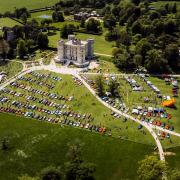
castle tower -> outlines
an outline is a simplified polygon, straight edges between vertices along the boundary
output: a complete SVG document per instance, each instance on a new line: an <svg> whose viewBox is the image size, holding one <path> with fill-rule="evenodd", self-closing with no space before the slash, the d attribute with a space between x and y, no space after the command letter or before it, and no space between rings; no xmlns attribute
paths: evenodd
<svg viewBox="0 0 180 180"><path fill-rule="evenodd" d="M64 50L65 46L65 44L64 40L60 40L58 43L58 57L61 62L64 61L66 55Z"/></svg>
<svg viewBox="0 0 180 180"><path fill-rule="evenodd" d="M81 45L83 46L78 46L78 51L77 60L79 64L83 64L85 61L85 46Z"/></svg>
<svg viewBox="0 0 180 180"><path fill-rule="evenodd" d="M75 35L71 35L73 34L69 35L68 36L68 41L72 41L70 40L74 41L75 39Z"/></svg>
<svg viewBox="0 0 180 180"><path fill-rule="evenodd" d="M88 42L87 47L88 45L87 49L88 47L88 52L87 55L88 53L88 58L92 59L94 55L94 39L88 39L87 42Z"/></svg>

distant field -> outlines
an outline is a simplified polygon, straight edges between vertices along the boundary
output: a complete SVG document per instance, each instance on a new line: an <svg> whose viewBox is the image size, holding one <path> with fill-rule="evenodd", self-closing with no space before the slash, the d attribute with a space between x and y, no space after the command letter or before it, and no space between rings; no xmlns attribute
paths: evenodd
<svg viewBox="0 0 180 180"><path fill-rule="evenodd" d="M151 6L153 6L157 8L161 8L159 7L163 6L168 3L171 4L177 3L175 4L177 4L177 8L179 12L180 10L180 2L178 1L159 1L151 3Z"/></svg>
<svg viewBox="0 0 180 180"><path fill-rule="evenodd" d="M3 26L12 27L16 25L21 25L19 23L9 18L0 18L0 27L5 27ZM1 9L1 5L0 7Z"/></svg>
<svg viewBox="0 0 180 180"><path fill-rule="evenodd" d="M108 137L104 136L84 130L68 127L62 128L56 124L55 125L48 123L30 119L22 118L0 113L0 140L4 137L8 137L10 141L10 149L6 154L0 149L0 180L14 180L23 175L23 174L27 174L31 176L36 176L43 168L51 165L56 166L62 165L66 161L67 145L68 143L72 143L78 138L83 144L82 155L85 161L95 163L97 166L97 170L95 174L95 180L119 180L120 178L125 179L136 179L137 175L136 173L137 169L137 162L145 157L145 155L150 155L153 150L152 146L132 142Z"/></svg>
<svg viewBox="0 0 180 180"><path fill-rule="evenodd" d="M5 0L0 0L0 12L2 13L8 11L12 11L16 8L25 7L29 9L39 8L47 6L49 6L53 5L59 1L60 0L28 0L30 1L26 0L9 0L3 1Z"/></svg>

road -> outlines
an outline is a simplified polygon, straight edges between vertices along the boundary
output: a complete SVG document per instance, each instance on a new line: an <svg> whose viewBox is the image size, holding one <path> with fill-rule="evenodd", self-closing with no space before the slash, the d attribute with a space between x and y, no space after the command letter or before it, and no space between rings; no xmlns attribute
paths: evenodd
<svg viewBox="0 0 180 180"><path fill-rule="evenodd" d="M89 72L85 72L80 74L93 75L101 75L102 74L107 76L107 75L122 76L128 76L129 74L129 76L133 75L137 75L138 74L130 73L112 73L114 72L108 73L101 73ZM159 74L149 74L156 77L160 77L163 75ZM180 77L180 75L178 74L174 75L176 74L170 76L175 77Z"/></svg>
<svg viewBox="0 0 180 180"><path fill-rule="evenodd" d="M96 55L109 57L114 57L112 55L99 53L93 53Z"/></svg>

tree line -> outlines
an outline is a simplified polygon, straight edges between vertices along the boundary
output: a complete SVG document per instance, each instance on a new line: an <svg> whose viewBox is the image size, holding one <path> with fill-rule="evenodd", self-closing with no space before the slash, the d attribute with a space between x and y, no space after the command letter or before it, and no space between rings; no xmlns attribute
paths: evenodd
<svg viewBox="0 0 180 180"><path fill-rule="evenodd" d="M121 69L127 70L131 70L139 66L144 66L148 70L153 73L172 72L178 70L179 58L179 47L178 49L179 40L180 20L179 22L180 15L177 9L176 3L170 5L168 3L158 9L151 9L150 3L147 1L132 0L131 2L122 1L118 6L107 6L103 8L104 18L104 26L109 29L105 37L107 41L115 41L116 45L116 48L114 48L112 53L114 58L113 59L116 66Z"/></svg>

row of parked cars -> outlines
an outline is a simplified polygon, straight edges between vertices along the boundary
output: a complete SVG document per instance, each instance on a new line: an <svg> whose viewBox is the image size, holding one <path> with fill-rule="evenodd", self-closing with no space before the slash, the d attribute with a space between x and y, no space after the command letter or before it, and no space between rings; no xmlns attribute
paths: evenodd
<svg viewBox="0 0 180 180"><path fill-rule="evenodd" d="M19 109L8 108L0 107L0 112L4 112L11 113L18 115L23 115L24 117L37 119L41 121L45 121L53 123L58 123L62 125L67 125L71 126L78 127L91 130L92 131L94 131L102 134L106 133L107 129L105 127L101 127L96 125L94 125L90 123L86 123L78 121L73 121L66 118L63 119L65 120L63 120L59 118L55 118L44 116L37 114L36 114L32 112L24 112Z"/></svg>
<svg viewBox="0 0 180 180"><path fill-rule="evenodd" d="M116 101L117 100L106 96L104 96L100 98L102 99L102 100L110 105L115 108L119 110L124 112L125 113L129 112L129 108L127 107L126 107L125 103L120 103L118 100Z"/></svg>
<svg viewBox="0 0 180 180"><path fill-rule="evenodd" d="M55 86L46 82L45 80L41 81L40 81L36 79L34 79L30 77L27 78L22 76L18 78L18 81L25 81L31 83L35 83L36 85L43 86L47 87L49 90L54 88Z"/></svg>
<svg viewBox="0 0 180 180"><path fill-rule="evenodd" d="M125 80L129 83L132 88L133 91L143 91L143 87L142 87L136 82L137 81L132 78L133 77L128 76L125 76Z"/></svg>
<svg viewBox="0 0 180 180"><path fill-rule="evenodd" d="M37 78L35 79L39 78L37 79L49 79L49 78L56 81L60 81L63 79L60 77L56 76L52 76L51 73L45 74L43 74L39 72L31 71L33 72L28 73L35 77Z"/></svg>
<svg viewBox="0 0 180 180"><path fill-rule="evenodd" d="M145 83L146 81L146 83L153 91L154 92L158 95L159 98L163 97L162 96L160 90L154 85L153 84L150 80L148 80L145 74L137 74Z"/></svg>
<svg viewBox="0 0 180 180"><path fill-rule="evenodd" d="M27 85L15 82L11 82L13 83L10 83L10 86L18 88L25 90L34 94L38 94L43 96L47 96L52 99L62 100L67 101L71 101L72 99L72 97L69 97L69 98L62 95L60 95L53 93L47 92L37 89L30 87L32 86L27 86Z"/></svg>
<svg viewBox="0 0 180 180"><path fill-rule="evenodd" d="M73 76L72 78L73 78L75 85L81 86L83 83L82 84L81 79L80 81L77 77Z"/></svg>

